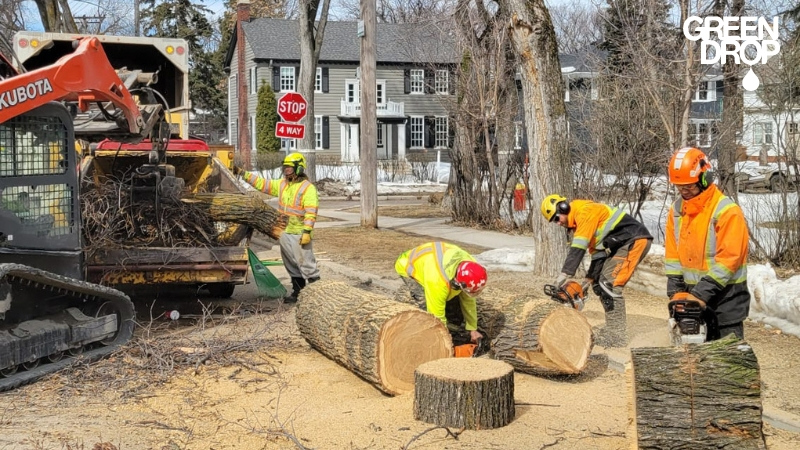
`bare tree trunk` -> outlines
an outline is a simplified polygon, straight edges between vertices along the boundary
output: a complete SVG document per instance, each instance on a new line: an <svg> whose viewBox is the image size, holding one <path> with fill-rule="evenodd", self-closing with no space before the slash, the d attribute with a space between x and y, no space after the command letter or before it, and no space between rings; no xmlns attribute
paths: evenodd
<svg viewBox="0 0 800 450"><path fill-rule="evenodd" d="M39 11L41 20L45 31L50 32L77 32L77 28L68 3L64 0L34 0Z"/></svg>
<svg viewBox="0 0 800 450"><path fill-rule="evenodd" d="M316 146L315 139L314 91L316 75L316 68L323 41L330 3L330 0L301 0L298 5L299 13L299 31L301 64L298 77L297 90L306 100L308 105L306 115L301 122L305 127L305 136L299 143L299 149L312 153ZM307 173L311 181L316 181L315 164L315 158L310 156L307 160ZM319 22L316 21L319 12Z"/></svg>
<svg viewBox="0 0 800 450"><path fill-rule="evenodd" d="M508 9L507 16L511 18L509 30L513 49L518 59L522 85L525 122L529 146L531 178L530 187L531 196L535 205L546 196L556 192L571 198L572 190L571 160L567 143L567 123L564 99L565 86L561 74L555 31L543 0L501 0L499 5ZM559 269L555 266L564 260L566 248L563 244L563 234L558 227L554 227L542 220L533 223L534 246L536 254L534 266L534 272L553 274Z"/></svg>
<svg viewBox="0 0 800 450"><path fill-rule="evenodd" d="M360 84L361 111L360 138L361 196L361 226L368 228L378 228L377 179L377 152L376 129L377 119L376 102L377 98L376 79L376 0L361 0L361 16L364 23L364 35L361 39L360 54L361 77Z"/></svg>
<svg viewBox="0 0 800 450"><path fill-rule="evenodd" d="M743 102L741 84L738 65L735 64L732 56L726 56L723 66L723 107L719 138L717 146L718 150L718 166L717 170L718 184L725 194L736 198L737 194L734 176L737 148L739 143L736 134L737 130L742 130L743 118ZM730 16L741 16L744 12L744 0L732 0ZM727 0L717 0L716 12L719 17L724 16Z"/></svg>

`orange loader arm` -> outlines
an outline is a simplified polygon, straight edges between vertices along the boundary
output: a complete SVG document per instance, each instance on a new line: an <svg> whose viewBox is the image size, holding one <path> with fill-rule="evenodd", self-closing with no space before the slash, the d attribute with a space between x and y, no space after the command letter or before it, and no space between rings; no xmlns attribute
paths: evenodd
<svg viewBox="0 0 800 450"><path fill-rule="evenodd" d="M145 122L138 106L110 63L99 40L95 38L86 38L76 42L77 46L74 52L61 58L51 66L45 67L0 81L0 124L15 117L32 110L51 101L77 101L80 109L85 112L92 102L111 102L122 111L127 121L124 125L132 135L141 135L145 133Z"/></svg>

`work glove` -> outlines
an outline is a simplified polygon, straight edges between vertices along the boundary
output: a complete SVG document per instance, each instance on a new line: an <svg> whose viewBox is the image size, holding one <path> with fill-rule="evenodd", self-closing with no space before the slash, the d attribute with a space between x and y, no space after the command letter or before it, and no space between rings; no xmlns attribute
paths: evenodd
<svg viewBox="0 0 800 450"><path fill-rule="evenodd" d="M232 171L234 176L238 176L245 171L237 165L234 165Z"/></svg>
<svg viewBox="0 0 800 450"><path fill-rule="evenodd" d="M561 287L567 280L570 276L565 273L560 273L555 282L556 287Z"/></svg>
<svg viewBox="0 0 800 450"><path fill-rule="evenodd" d="M310 243L311 241L311 236L310 231L304 231L301 237L300 241L300 245L306 245Z"/></svg>

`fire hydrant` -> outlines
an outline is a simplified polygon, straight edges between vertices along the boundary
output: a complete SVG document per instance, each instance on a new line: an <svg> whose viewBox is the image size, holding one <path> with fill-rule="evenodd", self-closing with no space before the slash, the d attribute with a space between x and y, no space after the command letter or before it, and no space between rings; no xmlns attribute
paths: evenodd
<svg viewBox="0 0 800 450"><path fill-rule="evenodd" d="M525 185L521 183L517 183L514 192L514 196L513 207L515 211L521 211L525 209L526 189Z"/></svg>

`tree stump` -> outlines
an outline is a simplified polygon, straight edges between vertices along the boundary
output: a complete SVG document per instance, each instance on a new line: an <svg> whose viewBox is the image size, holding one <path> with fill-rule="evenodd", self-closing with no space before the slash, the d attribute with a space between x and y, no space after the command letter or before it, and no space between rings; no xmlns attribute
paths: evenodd
<svg viewBox="0 0 800 450"><path fill-rule="evenodd" d="M759 366L755 355L750 346L734 337L708 343L661 348L631 348L634 377L635 401L635 417L639 448L644 449L766 449L762 428L762 413Z"/></svg>
<svg viewBox="0 0 800 450"><path fill-rule="evenodd" d="M452 339L445 325L432 315L413 306L396 302L390 298L350 286L342 282L322 280L306 286L301 292L296 309L296 321L301 334L312 347L372 384L385 393L395 395L413 391L414 384L414 371L420 364L433 360L452 357L453 351Z"/></svg>
<svg viewBox="0 0 800 450"><path fill-rule="evenodd" d="M578 374L586 368L593 344L591 325L582 313L552 300L539 298L527 295L518 295L493 288L486 288L477 303L479 328L486 332L491 340L492 357L508 362L519 372L542 376Z"/></svg>
<svg viewBox="0 0 800 450"><path fill-rule="evenodd" d="M424 363L417 368L415 375L415 390L414 413L415 419L445 427L465 428L474 430L498 428L507 425L514 419L515 413L513 368L507 363L486 358L449 358Z"/></svg>

